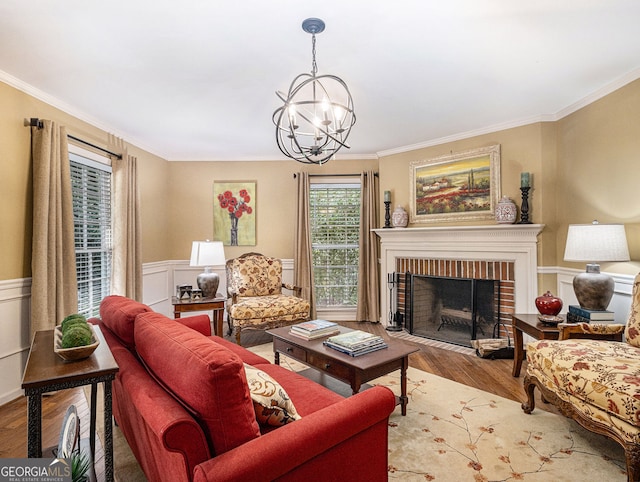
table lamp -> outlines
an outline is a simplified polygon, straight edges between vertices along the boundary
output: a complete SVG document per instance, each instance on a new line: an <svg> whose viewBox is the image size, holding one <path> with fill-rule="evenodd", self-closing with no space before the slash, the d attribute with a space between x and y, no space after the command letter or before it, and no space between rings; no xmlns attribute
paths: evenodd
<svg viewBox="0 0 640 482"><path fill-rule="evenodd" d="M574 291L581 308L591 310L601 311L606 310L613 295L615 283L611 276L600 273L600 267L598 262L613 261L630 261L624 225L620 224L600 224L595 220L592 224L583 224L569 225L564 257L564 261L578 261L587 262L586 271L574 277L573 282Z"/></svg>
<svg viewBox="0 0 640 482"><path fill-rule="evenodd" d="M194 241L192 244L190 266L198 266L205 267L205 271L197 276L197 282L198 286L202 292L203 298L214 298L216 295L220 279L218 274L212 271L212 265L225 265L225 258L223 244L221 241L206 241Z"/></svg>

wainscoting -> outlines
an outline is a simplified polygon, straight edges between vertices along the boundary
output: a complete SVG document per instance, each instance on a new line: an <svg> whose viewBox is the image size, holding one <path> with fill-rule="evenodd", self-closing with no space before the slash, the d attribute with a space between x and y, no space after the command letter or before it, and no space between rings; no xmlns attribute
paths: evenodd
<svg viewBox="0 0 640 482"><path fill-rule="evenodd" d="M24 394L21 388L23 370L25 365L31 340L29 328L31 293L31 278L0 281L0 360L0 406ZM188 266L188 261L162 261L143 265L143 301L155 310L172 317L171 297L174 293L176 284L193 284L201 269ZM613 276L616 283L614 296L609 308L616 313L616 322L625 323L630 305L633 276L608 273ZM576 303L571 280L580 270L552 267L537 267L537 274L557 274L558 281L557 294L565 303L565 311L567 305ZM319 317L340 321L353 320L353 311L319 312ZM293 260L283 260L284 276L285 282L293 282ZM226 293L226 283L223 266L213 268L221 277L219 292ZM381 322L386 325L388 313L386 303L382 312ZM387 296L386 282L383 286L383 302ZM532 302L527 311L533 313L534 306Z"/></svg>

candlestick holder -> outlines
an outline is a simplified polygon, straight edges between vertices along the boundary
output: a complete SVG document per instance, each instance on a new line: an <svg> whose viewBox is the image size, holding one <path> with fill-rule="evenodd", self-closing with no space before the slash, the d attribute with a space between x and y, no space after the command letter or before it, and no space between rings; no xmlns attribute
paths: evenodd
<svg viewBox="0 0 640 482"><path fill-rule="evenodd" d="M390 209L391 201L384 201L385 207L385 223L384 228L391 228L391 220Z"/></svg>
<svg viewBox="0 0 640 482"><path fill-rule="evenodd" d="M522 194L521 215L521 220L516 224L533 224L529 219L529 208L528 199L529 195L530 187L521 187L520 189Z"/></svg>

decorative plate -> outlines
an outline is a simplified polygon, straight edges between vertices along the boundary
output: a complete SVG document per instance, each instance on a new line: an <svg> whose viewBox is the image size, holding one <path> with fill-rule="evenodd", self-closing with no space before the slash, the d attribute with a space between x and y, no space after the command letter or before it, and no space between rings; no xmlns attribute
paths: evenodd
<svg viewBox="0 0 640 482"><path fill-rule="evenodd" d="M560 316L548 315L538 315L538 319L543 323L545 324L556 325L564 321L564 318Z"/></svg>
<svg viewBox="0 0 640 482"><path fill-rule="evenodd" d="M62 334L61 327L56 325L54 332L54 352L59 356L66 361L74 361L88 358L95 350L100 343L95 334L95 332L91 324L88 324L92 333L92 342L88 345L70 348L61 348Z"/></svg>

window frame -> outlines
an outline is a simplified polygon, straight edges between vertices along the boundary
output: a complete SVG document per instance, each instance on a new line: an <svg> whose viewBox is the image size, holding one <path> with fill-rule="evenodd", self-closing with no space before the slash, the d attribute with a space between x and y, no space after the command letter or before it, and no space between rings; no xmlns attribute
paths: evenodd
<svg viewBox="0 0 640 482"><path fill-rule="evenodd" d="M98 224L101 232L106 226L107 234L100 234L99 239L102 246L98 249L91 249L86 246L78 246L76 241L77 235L77 228L76 215L74 211L74 250L76 254L76 272L78 288L78 312L88 317L97 316L99 312L99 307L101 300L111 292L112 263L113 259L113 241L112 237L113 229L113 176L111 160L107 157L68 143L70 170L72 169L71 162L86 166L90 169L103 171L109 174L109 191L108 208L109 219L107 224ZM95 279L90 275L87 281L81 281L80 273L86 270L86 265L80 266L79 253L88 253L92 259L96 254L103 253L98 256L101 260L100 269L107 265L107 275ZM98 292L90 284L100 281L101 287ZM76 203L76 195L72 182L72 198ZM84 224L81 230L86 234L87 228ZM89 272L95 271L93 267L89 266ZM99 212L103 213L103 206ZM81 286L84 282L87 286Z"/></svg>
<svg viewBox="0 0 640 482"><path fill-rule="evenodd" d="M310 180L310 191L317 189L322 189L323 187L340 186L356 188L359 192L358 201L358 222L356 236L357 241L345 249L354 249L356 253L356 259L355 264L345 264L344 269L348 271L349 269L354 270L357 278L358 267L359 249L360 209L362 194L362 187L360 177L344 176L345 177L329 176L319 176ZM312 260L314 267L314 284L316 293L315 298L318 311L328 312L329 311L337 312L342 311L355 312L357 304L357 288L354 294L355 298L353 304L319 304L323 298L319 294L319 287L324 286L318 283L317 270L315 255L318 249L317 244L313 242L313 228L314 220L313 205L310 199L310 217L312 245Z"/></svg>

